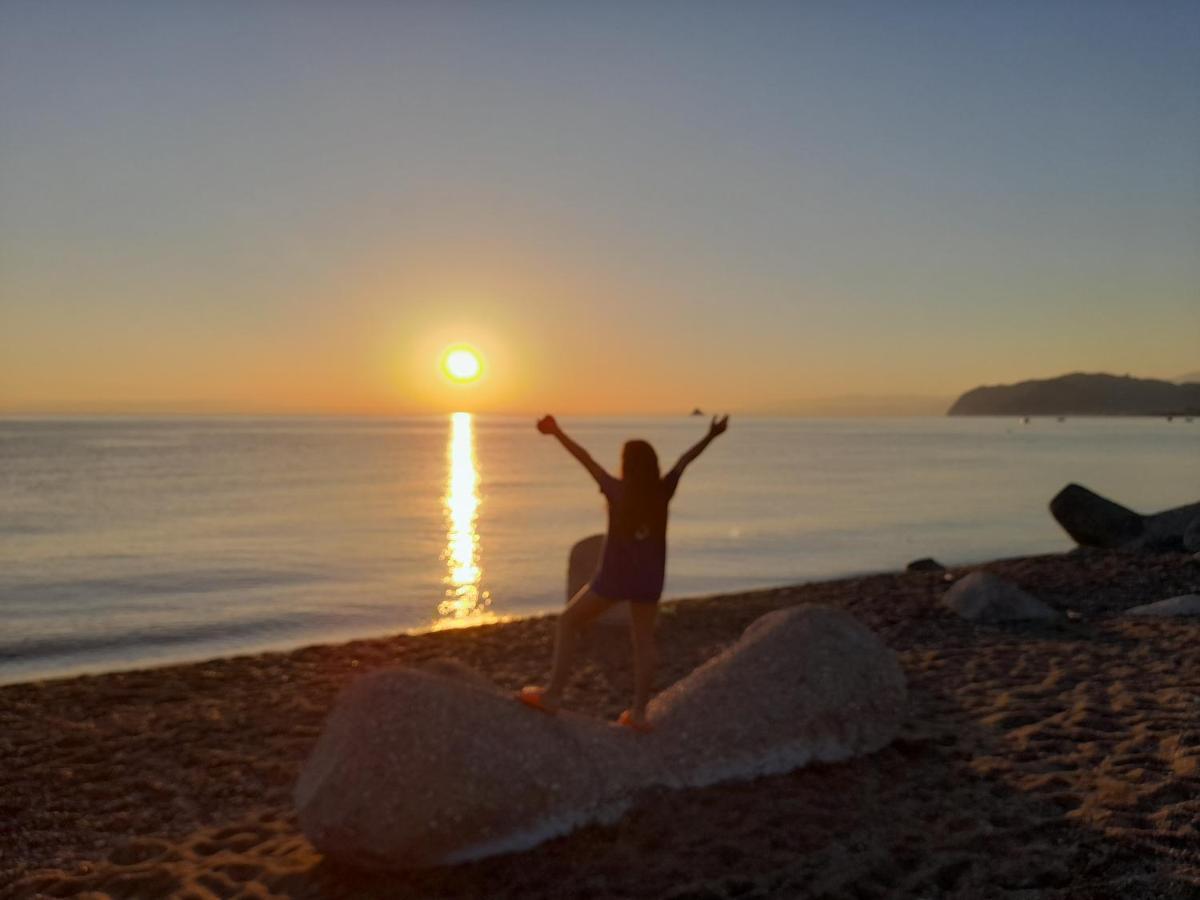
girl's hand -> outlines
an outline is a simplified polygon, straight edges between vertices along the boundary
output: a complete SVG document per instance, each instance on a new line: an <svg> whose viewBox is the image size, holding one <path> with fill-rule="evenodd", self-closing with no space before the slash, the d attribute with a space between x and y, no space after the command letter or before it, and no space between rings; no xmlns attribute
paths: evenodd
<svg viewBox="0 0 1200 900"><path fill-rule="evenodd" d="M537 428L540 433L550 435L555 434L560 430L554 417L550 415L546 415L537 421Z"/></svg>
<svg viewBox="0 0 1200 900"><path fill-rule="evenodd" d="M713 437L719 436L727 430L729 417L730 416L726 415L720 418L714 416L710 424L709 435Z"/></svg>

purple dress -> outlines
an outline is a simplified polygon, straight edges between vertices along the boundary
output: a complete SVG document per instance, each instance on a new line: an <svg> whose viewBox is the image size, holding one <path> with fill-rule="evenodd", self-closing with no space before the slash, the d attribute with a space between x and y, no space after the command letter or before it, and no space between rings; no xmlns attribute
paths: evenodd
<svg viewBox="0 0 1200 900"><path fill-rule="evenodd" d="M631 529L624 518L625 485L623 481L605 473L598 480L601 491L607 499L608 525L600 568L590 583L591 589L605 599L655 603L661 598L665 576L667 505L675 492L681 473L673 470L660 481L662 491L659 500L661 508L651 510L650 521L641 523Z"/></svg>

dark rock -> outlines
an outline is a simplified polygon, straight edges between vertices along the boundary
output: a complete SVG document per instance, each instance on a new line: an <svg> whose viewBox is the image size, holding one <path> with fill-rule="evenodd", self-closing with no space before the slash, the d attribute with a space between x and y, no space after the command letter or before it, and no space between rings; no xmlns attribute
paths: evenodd
<svg viewBox="0 0 1200 900"><path fill-rule="evenodd" d="M1072 483L1063 488L1051 501L1049 507L1054 518L1079 545L1101 548L1116 548L1139 538L1144 530L1142 516L1079 485Z"/></svg>
<svg viewBox="0 0 1200 900"><path fill-rule="evenodd" d="M936 572L945 571L945 567L934 559L928 557L910 561L906 567L906 571L911 572Z"/></svg>
<svg viewBox="0 0 1200 900"><path fill-rule="evenodd" d="M1184 531L1182 538L1182 543L1185 550L1189 552L1200 552L1200 516L1196 516L1190 523Z"/></svg>
<svg viewBox="0 0 1200 900"><path fill-rule="evenodd" d="M1097 548L1135 550L1183 550L1185 533L1200 516L1200 503L1194 503L1147 516L1136 513L1077 484L1068 484L1050 501L1050 511L1056 520L1078 544Z"/></svg>

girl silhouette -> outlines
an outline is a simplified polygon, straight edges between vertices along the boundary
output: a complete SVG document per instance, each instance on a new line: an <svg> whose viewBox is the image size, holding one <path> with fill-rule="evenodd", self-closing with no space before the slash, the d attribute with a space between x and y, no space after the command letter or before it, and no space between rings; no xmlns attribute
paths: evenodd
<svg viewBox="0 0 1200 900"><path fill-rule="evenodd" d="M657 605L662 593L665 571L668 506L685 468L728 426L728 416L712 419L707 435L681 457L665 477L660 477L657 455L649 442L631 439L623 447L620 480L610 475L580 446L564 433L551 415L537 421L538 431L555 437L593 476L607 500L608 526L599 572L574 596L558 619L550 681L545 688L527 686L518 693L519 701L549 714L557 712L574 658L580 630L618 601L629 601L634 663L634 693L632 706L620 715L619 723L638 731L650 731L645 717L657 658L654 636Z"/></svg>

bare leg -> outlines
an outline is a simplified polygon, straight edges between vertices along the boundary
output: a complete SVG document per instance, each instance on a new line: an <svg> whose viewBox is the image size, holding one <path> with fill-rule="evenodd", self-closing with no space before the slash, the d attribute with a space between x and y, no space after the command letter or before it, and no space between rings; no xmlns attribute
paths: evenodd
<svg viewBox="0 0 1200 900"><path fill-rule="evenodd" d="M653 682L657 661L655 630L658 603L629 602L634 662L634 697L630 713L635 722L645 722L646 709L653 686Z"/></svg>
<svg viewBox="0 0 1200 900"><path fill-rule="evenodd" d="M561 703L562 694L570 674L580 633L583 627L610 608L614 602L591 591L590 585L585 585L575 596L560 615L557 624L552 670L550 681L543 694L545 705L553 709Z"/></svg>

